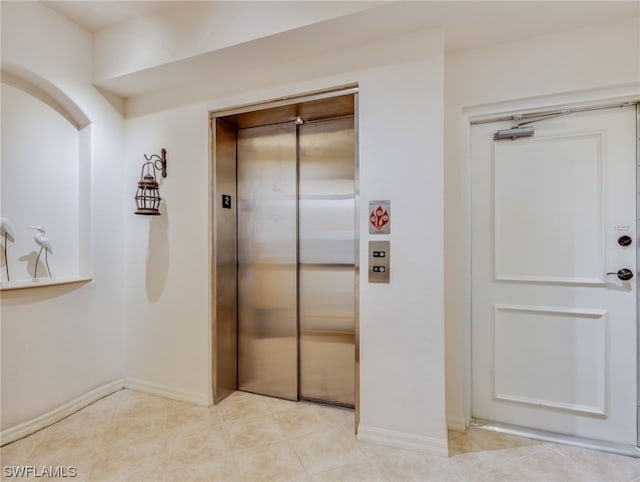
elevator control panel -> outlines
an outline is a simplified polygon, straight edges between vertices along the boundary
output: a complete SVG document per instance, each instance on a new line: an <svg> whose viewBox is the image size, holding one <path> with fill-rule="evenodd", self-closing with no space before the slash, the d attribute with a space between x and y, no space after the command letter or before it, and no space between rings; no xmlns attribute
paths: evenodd
<svg viewBox="0 0 640 482"><path fill-rule="evenodd" d="M390 283L390 241L369 241L369 268L368 281L371 283Z"/></svg>

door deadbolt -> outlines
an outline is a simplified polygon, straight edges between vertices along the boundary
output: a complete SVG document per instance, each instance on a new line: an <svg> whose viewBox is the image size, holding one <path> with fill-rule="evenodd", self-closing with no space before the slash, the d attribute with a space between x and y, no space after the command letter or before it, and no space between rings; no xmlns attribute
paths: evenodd
<svg viewBox="0 0 640 482"><path fill-rule="evenodd" d="M633 276L633 272L629 269L625 268L622 268L616 272L610 272L606 274L609 275L617 275L619 279L625 281L629 280L634 277Z"/></svg>
<svg viewBox="0 0 640 482"><path fill-rule="evenodd" d="M632 243L632 239L631 237L627 235L623 235L618 238L618 244L621 246L626 247L631 245Z"/></svg>

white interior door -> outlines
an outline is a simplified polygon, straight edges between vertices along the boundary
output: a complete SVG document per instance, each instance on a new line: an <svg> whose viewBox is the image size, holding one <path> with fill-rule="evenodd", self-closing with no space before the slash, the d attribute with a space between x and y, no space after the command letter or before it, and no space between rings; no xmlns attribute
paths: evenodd
<svg viewBox="0 0 640 482"><path fill-rule="evenodd" d="M632 106L571 114L535 123L535 137L494 141L493 132L513 126L512 121L472 126L472 417L587 438L633 445L637 443L637 418L636 223L636 107ZM635 276L627 282L607 273L629 268ZM631 246L621 246L619 238L626 235L632 238Z"/></svg>

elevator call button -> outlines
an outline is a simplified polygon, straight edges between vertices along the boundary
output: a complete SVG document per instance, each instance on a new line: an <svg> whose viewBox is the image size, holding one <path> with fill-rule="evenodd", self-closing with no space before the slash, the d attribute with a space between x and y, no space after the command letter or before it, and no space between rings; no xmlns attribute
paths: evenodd
<svg viewBox="0 0 640 482"><path fill-rule="evenodd" d="M368 281L371 283L390 283L390 241L369 241Z"/></svg>

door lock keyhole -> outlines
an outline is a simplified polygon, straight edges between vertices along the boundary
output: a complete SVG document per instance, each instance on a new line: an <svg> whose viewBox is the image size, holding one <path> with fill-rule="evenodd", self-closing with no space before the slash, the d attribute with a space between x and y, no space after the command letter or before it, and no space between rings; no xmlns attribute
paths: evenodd
<svg viewBox="0 0 640 482"><path fill-rule="evenodd" d="M632 243L632 239L631 237L627 235L623 235L618 238L618 244L621 246L626 247L631 245Z"/></svg>

